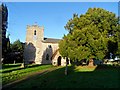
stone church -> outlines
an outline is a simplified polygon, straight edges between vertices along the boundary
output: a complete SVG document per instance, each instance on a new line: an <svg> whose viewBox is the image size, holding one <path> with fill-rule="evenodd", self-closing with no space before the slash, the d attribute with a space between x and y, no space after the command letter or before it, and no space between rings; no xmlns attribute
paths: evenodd
<svg viewBox="0 0 120 90"><path fill-rule="evenodd" d="M70 62L66 57L64 60L63 56L62 58L59 52L59 47L58 43L60 40L61 39L48 38L44 38L44 27L41 27L37 25L30 25L32 26L27 25L26 38L24 53L24 60L26 64L32 63L39 64L51 64L55 66L64 66L67 64L65 63L70 64Z"/></svg>

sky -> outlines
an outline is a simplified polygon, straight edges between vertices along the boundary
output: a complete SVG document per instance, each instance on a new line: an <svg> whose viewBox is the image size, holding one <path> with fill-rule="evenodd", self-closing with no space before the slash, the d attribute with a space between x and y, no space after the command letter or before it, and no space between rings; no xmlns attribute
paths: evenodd
<svg viewBox="0 0 120 90"><path fill-rule="evenodd" d="M9 32L10 36L10 42L12 43L18 39L22 42L25 42L26 34L26 29L27 25L32 25L36 24L40 26L44 26L44 37L50 38L54 38L61 39L64 35L65 33L65 36L68 32L64 27L68 21L68 20L72 18L74 13L77 13L78 15L85 14L89 8L94 8L94 7L98 8L102 8L109 11L115 13L118 17L118 2L5 2L5 3L8 8L8 24L7 35Z"/></svg>

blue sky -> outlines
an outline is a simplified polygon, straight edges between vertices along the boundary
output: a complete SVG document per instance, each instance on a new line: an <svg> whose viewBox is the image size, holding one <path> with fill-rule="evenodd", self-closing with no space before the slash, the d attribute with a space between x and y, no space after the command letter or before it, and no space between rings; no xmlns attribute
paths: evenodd
<svg viewBox="0 0 120 90"><path fill-rule="evenodd" d="M25 42L26 34L26 27L27 25L31 25L35 24L36 21L39 26L44 26L44 37L55 38L59 38L60 40L63 36L63 35L68 33L68 31L64 29L64 27L69 19L71 19L74 13L77 13L78 15L82 14L86 14L85 13L88 9L89 8L97 7L105 9L114 13L118 14L118 3L116 2L74 2L76 3L70 2L58 2L48 2L50 3L44 2L34 2L36 3L30 2L10 2L6 2L5 4L7 5L9 13L8 20L8 26L7 33L10 33L10 41L13 42L18 39L20 39L20 41Z"/></svg>

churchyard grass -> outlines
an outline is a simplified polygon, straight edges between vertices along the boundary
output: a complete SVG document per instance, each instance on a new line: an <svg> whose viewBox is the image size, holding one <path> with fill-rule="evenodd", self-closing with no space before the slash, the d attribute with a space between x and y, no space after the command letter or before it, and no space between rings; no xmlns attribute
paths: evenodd
<svg viewBox="0 0 120 90"><path fill-rule="evenodd" d="M65 75L64 73L65 67L62 67L50 72L45 74L46 75L37 75L33 77L28 80L19 82L19 83L12 88L16 89L27 88L30 90L34 89L35 87L35 89L46 88L120 88L119 84L120 80L119 73L120 75L120 67L108 66L104 65L106 66L95 66L91 67L87 66L69 66L68 69L68 75ZM11 88L13 87L9 88L9 89L13 89Z"/></svg>
<svg viewBox="0 0 120 90"><path fill-rule="evenodd" d="M18 80L24 77L25 76L26 76L33 73L34 75L35 72L39 72L46 69L50 68L54 68L53 67L52 65L38 65L32 64L27 66L27 68L23 68L19 67L22 65L20 64L5 64L7 65L3 65L2 71L1 69L0 72L2 72L2 83L3 85L9 83L13 81Z"/></svg>

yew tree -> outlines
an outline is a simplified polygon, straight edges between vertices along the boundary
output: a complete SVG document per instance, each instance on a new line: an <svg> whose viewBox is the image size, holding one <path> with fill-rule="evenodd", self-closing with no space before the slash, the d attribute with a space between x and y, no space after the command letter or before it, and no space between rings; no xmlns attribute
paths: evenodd
<svg viewBox="0 0 120 90"><path fill-rule="evenodd" d="M120 31L118 27L118 20L117 16L113 13L109 11L105 10L101 8L89 8L87 12L86 13L79 16L78 14L73 14L73 18L68 21L65 27L65 29L67 29L69 33L66 36L65 34L63 38L59 43L59 50L60 54L64 57L67 57L74 61L75 60L79 60L86 59L88 60L94 58L101 60L104 58L105 58L106 54L108 54L110 50L109 51L108 44L109 44L108 42L116 43L117 45L118 38Z"/></svg>

